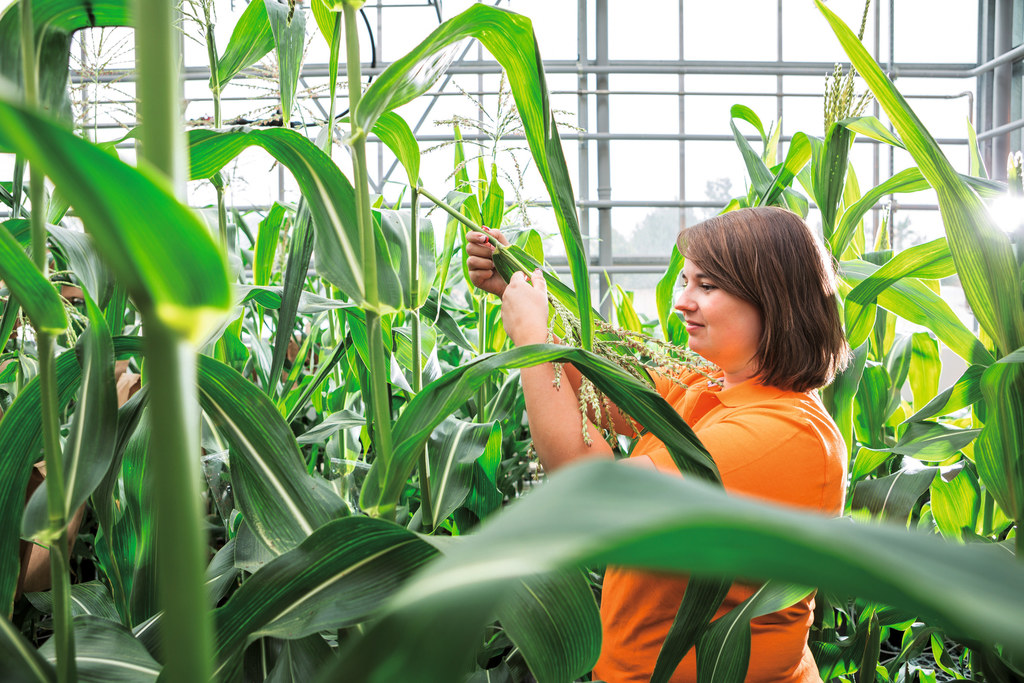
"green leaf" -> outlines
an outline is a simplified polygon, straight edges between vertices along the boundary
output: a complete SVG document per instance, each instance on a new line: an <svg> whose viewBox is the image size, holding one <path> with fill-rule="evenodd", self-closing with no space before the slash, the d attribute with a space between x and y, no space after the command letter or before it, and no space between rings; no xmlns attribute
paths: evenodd
<svg viewBox="0 0 1024 683"><path fill-rule="evenodd" d="M972 442L980 433L981 429L957 429L933 422L915 421L909 423L902 436L892 451L897 454L908 455L927 462L942 462Z"/></svg>
<svg viewBox="0 0 1024 683"><path fill-rule="evenodd" d="M198 340L221 318L230 301L226 267L221 254L204 225L192 211L175 199L164 176L149 168L136 169L35 114L6 102L0 102L0 144L6 144L37 165L72 204L101 255L141 308L150 308L167 326L188 339Z"/></svg>
<svg viewBox="0 0 1024 683"><path fill-rule="evenodd" d="M411 532L396 525L364 517L355 516L328 522L294 549L274 559L246 580L225 605L216 610L218 673L226 670L249 641L261 635L296 638L323 630L344 628L366 620L410 575L437 553L434 548Z"/></svg>
<svg viewBox="0 0 1024 683"><path fill-rule="evenodd" d="M868 343L853 348L852 356L848 365L842 372L837 375L833 382L822 390L822 396L824 404L843 435L847 453L853 452L854 436L854 422L853 409L856 396L866 364Z"/></svg>
<svg viewBox="0 0 1024 683"><path fill-rule="evenodd" d="M55 668L42 657L34 647L20 632L8 618L5 613L0 620L0 653L2 653L5 667L5 676L9 676L12 681L18 683L53 683L57 680Z"/></svg>
<svg viewBox="0 0 1024 683"><path fill-rule="evenodd" d="M103 583L98 580L83 583L71 584L71 606L72 616L91 615L111 621L117 622L120 618L112 600L111 593ZM52 615L53 607L53 595L51 591L34 593L26 593L25 596L37 610Z"/></svg>
<svg viewBox="0 0 1024 683"><path fill-rule="evenodd" d="M393 434L395 448L389 470L384 470L374 462L361 491L360 504L364 510L373 510L386 501L396 500L413 468L421 448L435 427L451 414L499 369L520 368L553 361L571 362L621 409L636 419L663 442L681 470L688 475L711 481L719 481L717 468L690 428L670 405L650 387L634 378L609 361L580 349L546 344L521 347L500 353L484 355L449 372L427 386L411 401L395 424Z"/></svg>
<svg viewBox="0 0 1024 683"><path fill-rule="evenodd" d="M877 117L871 116L862 116L860 117L853 117L842 120L836 123L854 132L901 149L906 149L898 137L893 134Z"/></svg>
<svg viewBox="0 0 1024 683"><path fill-rule="evenodd" d="M273 355L269 377L273 379L272 386L277 387L277 379L281 376L286 358L288 343L291 338L291 333L280 333L285 330L291 330L295 327L296 316L306 280L307 273L314 246L314 237L308 205L303 199L300 203L290 240L283 279L282 302L278 317L278 332L275 336ZM271 388L268 393L273 395L275 390Z"/></svg>
<svg viewBox="0 0 1024 683"><path fill-rule="evenodd" d="M697 647L697 678L700 683L743 683L749 665L751 628L750 623L752 619L782 610L800 601L808 595L809 589L776 581L770 581L759 588L756 592L725 615L713 622L701 639Z"/></svg>
<svg viewBox="0 0 1024 683"><path fill-rule="evenodd" d="M732 579L690 576L679 608L659 653L651 679L651 683L665 683L672 675L689 650L696 644L721 605L732 584Z"/></svg>
<svg viewBox="0 0 1024 683"><path fill-rule="evenodd" d="M324 443L332 436L342 429L346 429L365 426L366 422L365 416L346 410L341 410L328 416L318 425L314 426L298 437L297 442L303 444Z"/></svg>
<svg viewBox="0 0 1024 683"><path fill-rule="evenodd" d="M83 683L96 683L157 681L162 667L153 658L142 643L127 629L119 624L98 617L86 615L74 618L75 653L77 672L77 680ZM57 658L52 637L39 651L52 662Z"/></svg>
<svg viewBox="0 0 1024 683"><path fill-rule="evenodd" d="M839 218L835 231L828 241L833 255L838 258L845 252L851 241L856 229L864 215L875 206L879 199L889 194L920 191L928 189L929 185L917 168L909 168L899 172L870 190L852 205L848 206Z"/></svg>
<svg viewBox="0 0 1024 683"><path fill-rule="evenodd" d="M987 367L980 365L971 365L963 374L952 387L946 389L937 395L905 422L918 422L957 411L982 400L981 378Z"/></svg>
<svg viewBox="0 0 1024 683"><path fill-rule="evenodd" d="M930 330L955 353L971 363L989 364L994 360L988 350L963 324L945 301L922 283L914 279L903 279L893 284L878 295L878 305L909 321L923 326ZM840 276L850 285L854 286L879 271L879 267L865 261L849 260L840 263Z"/></svg>
<svg viewBox="0 0 1024 683"><path fill-rule="evenodd" d="M830 242L835 231L835 223L845 187L849 151L854 138L854 132L839 123L834 123L827 130L824 142L819 145L812 138L812 157L811 168L813 195L816 203L821 212L824 236Z"/></svg>
<svg viewBox="0 0 1024 683"><path fill-rule="evenodd" d="M396 211L381 209L379 213L380 219L380 235L383 239L378 241L378 250L387 249L389 256L389 267L386 273L378 268L378 286L383 295L385 287L391 286L400 293L393 298L399 299L403 308L414 309L421 307L429 294L426 287L419 287L417 300L413 301L409 286L410 280L410 263L411 239L418 239L418 277L420 283L433 281L436 265L434 251L434 231L430 220L422 216L418 216L418 234L412 236L411 215L410 211ZM379 256L378 263L384 262Z"/></svg>
<svg viewBox="0 0 1024 683"><path fill-rule="evenodd" d="M436 29L414 49L390 65L366 90L353 116L357 128L369 131L383 113L408 102L427 91L446 68L459 41L467 37L476 37L505 70L535 164L551 198L572 274L574 288L583 303L589 303L591 299L587 260L575 210L575 197L550 105L542 61L530 20L523 16L482 4L474 4ZM593 339L593 321L584 315L581 319L581 335L584 348L591 348Z"/></svg>
<svg viewBox="0 0 1024 683"><path fill-rule="evenodd" d="M39 376L27 383L0 420L0 453L4 454L0 461L0 611L5 615L11 613L19 572L19 559L18 544L22 522L26 491L31 467L41 453L42 435ZM73 351L69 351L58 356L55 365L57 380L58 409L63 409L75 394L80 382L80 367Z"/></svg>
<svg viewBox="0 0 1024 683"><path fill-rule="evenodd" d="M287 207L275 201L266 217L259 223L253 263L253 284L260 286L269 284L278 245L280 241L280 234L286 219Z"/></svg>
<svg viewBox="0 0 1024 683"><path fill-rule="evenodd" d="M248 3L233 30L227 46L217 62L217 80L222 90L229 81L242 70L255 64L274 48L275 42L265 3L257 0ZM214 88L214 82L211 78L210 87Z"/></svg>
<svg viewBox="0 0 1024 683"><path fill-rule="evenodd" d="M43 109L49 111L51 117L60 117L70 124L71 116L67 93L69 74L69 55L72 34L77 30L91 27L132 26L132 3L125 0L33 0L31 5L35 34L40 103ZM23 70L21 56L20 3L14 2L7 5L0 18L0 76L22 88Z"/></svg>
<svg viewBox="0 0 1024 683"><path fill-rule="evenodd" d="M784 163L780 165L768 191L759 199L758 206L771 206L780 205L779 200L784 189L789 187L796 176L804 167L811 158L812 154L812 148L808 137L805 133L799 132L794 134L789 145Z"/></svg>
<svg viewBox="0 0 1024 683"><path fill-rule="evenodd" d="M969 172L971 176L986 178L988 177L982 160L978 144L977 135L974 126L968 117L967 123L968 133L968 145L970 160Z"/></svg>
<svg viewBox="0 0 1024 683"><path fill-rule="evenodd" d="M941 476L935 478L931 484L930 497L932 513L939 531L947 538L954 540L962 539L964 528L970 531L974 531L980 508L981 491L976 477L968 467L962 467L950 481Z"/></svg>
<svg viewBox="0 0 1024 683"><path fill-rule="evenodd" d="M1024 304L1009 237L996 226L982 202L955 171L923 124L850 29L819 0L815 0L854 65L886 113L923 175L936 190L949 244L966 297L981 326L996 342L997 348L1004 353L1024 345Z"/></svg>
<svg viewBox="0 0 1024 683"><path fill-rule="evenodd" d="M57 244L68 261L68 265L84 289L99 306L103 303L112 283L108 269L99 258L91 239L87 234L50 225L48 229L52 241Z"/></svg>
<svg viewBox="0 0 1024 683"><path fill-rule="evenodd" d="M942 364L937 340L930 334L925 332L918 332L912 334L912 354L909 371L909 375L913 399L914 410L919 410L938 393L938 383Z"/></svg>
<svg viewBox="0 0 1024 683"><path fill-rule="evenodd" d="M104 479L114 455L118 412L112 339L101 312L92 301L90 297L86 296L89 325L79 342L82 348L82 377L83 389L70 424L69 434L62 450L65 481L65 499L63 503L63 514L67 520ZM26 507L22 533L28 538L36 538L49 527L46 501L48 482L44 481L36 490Z"/></svg>
<svg viewBox="0 0 1024 683"><path fill-rule="evenodd" d="M62 300L54 287L35 266L16 239L12 236L5 226L0 225L0 278L10 290L12 295L22 302L27 315L37 329L52 334L59 334L67 328L68 323Z"/></svg>
<svg viewBox="0 0 1024 683"><path fill-rule="evenodd" d="M280 647L274 667L267 676L266 683L307 683L315 677L316 671L325 663L332 659L333 652L322 636L317 633L301 639L282 641L275 641Z"/></svg>
<svg viewBox="0 0 1024 683"><path fill-rule="evenodd" d="M548 575L524 578L516 580L508 598L499 605L497 616L508 637L521 652L538 683L560 683L577 679L591 670L600 653L601 639L601 624L598 608L587 580L577 569Z"/></svg>
<svg viewBox="0 0 1024 683"><path fill-rule="evenodd" d="M389 111L383 113L375 122L372 130L373 134L377 135L394 154L405 170L407 175L410 187L416 188L419 184L420 152L419 146L411 129L405 120L395 113Z"/></svg>
<svg viewBox="0 0 1024 683"><path fill-rule="evenodd" d="M867 509L873 514L896 522L903 525L907 524L909 515L924 492L927 491L938 470L935 466L915 471L901 471L879 479L863 480L855 484L852 502L852 509Z"/></svg>
<svg viewBox="0 0 1024 683"><path fill-rule="evenodd" d="M753 185L753 190L758 197L766 196L773 184L772 175L765 163L752 147L736 126L734 119L738 118L752 124L761 135L763 142L765 138L759 119L754 112L744 105L734 105L730 111L730 126L732 130L734 140L739 149L749 176Z"/></svg>
<svg viewBox="0 0 1024 683"><path fill-rule="evenodd" d="M305 12L293 5L275 0L265 0L265 8L271 29L277 55L283 124L286 128L290 127L291 115L305 47Z"/></svg>
<svg viewBox="0 0 1024 683"><path fill-rule="evenodd" d="M995 363L984 372L980 382L986 410L986 423L974 447L974 456L980 480L1009 518L1019 520L1024 519L1024 456L1024 411L1019 410L1024 403L1024 366L1018 363L1009 364Z"/></svg>
<svg viewBox="0 0 1024 683"><path fill-rule="evenodd" d="M675 311L673 298L674 288L683 267L683 256L677 248L672 248L667 271L657 283L655 294L659 319L661 326L663 338L679 345L685 344L687 336L684 324L679 319L678 315Z"/></svg>
<svg viewBox="0 0 1024 683"><path fill-rule="evenodd" d="M326 481L309 475L290 428L263 392L228 366L202 355L199 364L199 396L201 406L231 445L232 483L236 504L261 542L278 555L291 549L329 520L346 512L345 505Z"/></svg>
<svg viewBox="0 0 1024 683"><path fill-rule="evenodd" d="M602 562L652 570L712 574L742 573L758 580L774 579L849 594L898 607L945 628L952 638L967 635L976 642L1000 642L1008 653L1024 651L1024 579L1016 559L985 545L954 546L930 534L910 532L892 525L860 525L730 496L706 484L606 462L582 462L554 473L544 485L508 507L446 551L446 555L402 588L363 637L348 644L335 665L321 673L320 681L337 680L342 674L360 681L460 679L494 605L511 586L511 579L563 567ZM928 566L929 582L921 583L920 567Z"/></svg>
<svg viewBox="0 0 1024 683"><path fill-rule="evenodd" d="M475 423L457 419L449 415L432 433L427 451L430 468L429 482L430 486L431 516L435 527L464 503L472 487L475 461L483 455L493 431L501 429L497 423Z"/></svg>
<svg viewBox="0 0 1024 683"><path fill-rule="evenodd" d="M862 447L858 449L852 463L850 478L850 482L856 482L866 475L868 475L889 459L892 452L889 448L881 449L874 449Z"/></svg>
<svg viewBox="0 0 1024 683"><path fill-rule="evenodd" d="M847 302L852 301L862 304L866 304L875 300L880 293L893 284L904 278L940 279L956 273L945 237L933 241L913 246L900 252L892 259L882 266L869 277L859 283L846 297Z"/></svg>

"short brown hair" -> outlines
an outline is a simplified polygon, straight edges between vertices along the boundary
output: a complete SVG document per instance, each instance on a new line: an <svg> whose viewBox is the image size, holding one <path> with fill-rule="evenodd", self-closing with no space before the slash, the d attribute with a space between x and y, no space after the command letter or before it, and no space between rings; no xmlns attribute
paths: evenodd
<svg viewBox="0 0 1024 683"><path fill-rule="evenodd" d="M677 240L680 251L707 274L721 289L757 307L762 317L763 329L755 357L758 367L758 383L794 391L806 391L827 385L846 364L849 352L839 315L833 269L810 229L798 215L778 207L756 207L724 213L681 231Z"/></svg>

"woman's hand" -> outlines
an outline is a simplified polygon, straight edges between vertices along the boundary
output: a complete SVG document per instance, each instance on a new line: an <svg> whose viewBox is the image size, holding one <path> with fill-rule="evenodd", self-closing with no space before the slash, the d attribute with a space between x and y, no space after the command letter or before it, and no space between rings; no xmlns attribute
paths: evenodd
<svg viewBox="0 0 1024 683"><path fill-rule="evenodd" d="M490 242L486 234L474 231L468 233L466 247L468 255L467 263L470 279L473 285L480 289L502 297L506 287L506 282L496 270L492 258L495 248ZM505 245L510 244L500 231L484 227L487 233L497 239L500 244Z"/></svg>
<svg viewBox="0 0 1024 683"><path fill-rule="evenodd" d="M507 334L516 346L540 343L546 343L548 336L548 304L545 281L542 273L538 268L530 277L521 272L514 273L502 296L502 321Z"/></svg>

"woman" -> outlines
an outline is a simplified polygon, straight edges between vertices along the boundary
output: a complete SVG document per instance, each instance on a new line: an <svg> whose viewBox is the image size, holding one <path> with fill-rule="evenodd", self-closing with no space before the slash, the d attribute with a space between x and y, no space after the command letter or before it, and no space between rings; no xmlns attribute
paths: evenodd
<svg viewBox="0 0 1024 683"><path fill-rule="evenodd" d="M844 365L848 350L839 319L831 271L811 231L798 216L781 208L765 207L726 213L680 232L677 245L686 258L674 307L685 320L691 349L718 366L721 386L695 373L679 378L686 387L656 374L656 390L681 414L716 460L726 491L833 516L841 513L844 499L846 452L841 435L815 393ZM611 683L648 681L661 646L675 616L686 585L685 577L608 567L602 598L603 647L594 675ZM554 369L548 364L520 371L530 426L537 453L547 471L584 457L611 457L610 449L591 424L592 446L585 445L580 429L565 427L579 422L575 392L553 386ZM813 598L809 596L791 607L753 620L748 681L808 682L821 680L806 641L812 618ZM506 286L494 270L486 237L472 232L468 246L470 277L475 285L502 297L503 324L515 345L545 342L547 333L547 302L543 278L537 272L530 280L518 272ZM649 433L640 438L627 462L679 474L663 444ZM754 592L752 586L735 583L718 613L719 617ZM695 654L691 649L672 677L673 682L696 681ZM565 367L573 390L579 386L579 372ZM617 415L616 426L630 434L625 417Z"/></svg>

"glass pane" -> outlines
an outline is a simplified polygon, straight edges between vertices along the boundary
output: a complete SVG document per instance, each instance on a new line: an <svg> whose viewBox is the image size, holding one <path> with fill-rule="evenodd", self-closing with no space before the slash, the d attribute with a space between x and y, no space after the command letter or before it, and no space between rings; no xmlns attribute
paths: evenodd
<svg viewBox="0 0 1024 683"><path fill-rule="evenodd" d="M679 58L678 11L678 0L646 0L642 4L629 0L609 0L608 7L609 41L608 50L609 58L613 60L674 60ZM555 6L561 3L549 2L545 6Z"/></svg>
<svg viewBox="0 0 1024 683"><path fill-rule="evenodd" d="M778 58L777 39L777 3L761 0L719 0L715 2L687 2L684 7L684 55L686 60L715 61L773 61Z"/></svg>

